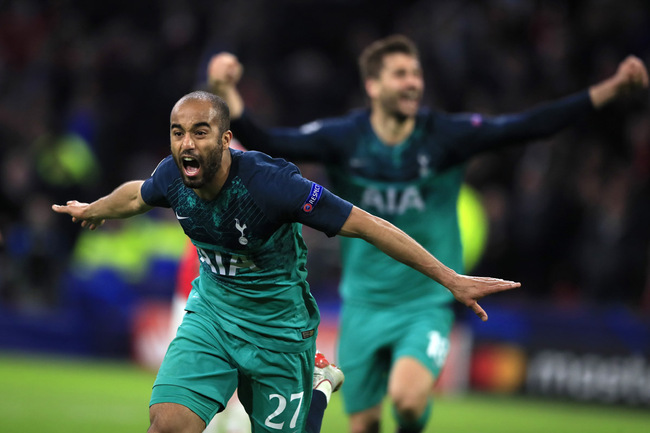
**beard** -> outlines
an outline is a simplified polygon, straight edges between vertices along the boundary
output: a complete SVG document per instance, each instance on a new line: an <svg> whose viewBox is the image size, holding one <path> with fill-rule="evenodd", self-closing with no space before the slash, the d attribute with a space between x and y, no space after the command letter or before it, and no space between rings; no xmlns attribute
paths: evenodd
<svg viewBox="0 0 650 433"><path fill-rule="evenodd" d="M212 181L218 173L222 159L222 153L220 148L216 151L208 154L207 158L204 158L199 155L188 152L179 156L176 160L184 185L188 187L188 188L197 189L201 188ZM198 162L200 170L197 176L188 177L185 172L182 161L182 156L192 156Z"/></svg>
<svg viewBox="0 0 650 433"><path fill-rule="evenodd" d="M420 104L419 97L417 101L413 101L413 106L405 108L400 106L403 105L400 95L396 93L388 95L383 95L380 99L381 104L384 111L401 122L403 122L410 118L414 117L417 113Z"/></svg>

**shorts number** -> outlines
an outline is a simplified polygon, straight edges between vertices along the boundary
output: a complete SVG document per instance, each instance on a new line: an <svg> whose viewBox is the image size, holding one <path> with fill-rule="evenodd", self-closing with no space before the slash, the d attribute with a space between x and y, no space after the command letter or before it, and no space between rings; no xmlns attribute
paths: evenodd
<svg viewBox="0 0 650 433"><path fill-rule="evenodd" d="M265 425L273 429L282 430L284 425L284 421L278 423L271 420L281 415L285 411L287 404L286 399L283 395L276 394L269 395L269 400L278 399L278 407L273 413L266 418ZM289 425L291 429L295 428L302 404L303 392L291 394L290 401L292 402L297 399L298 403L295 411Z"/></svg>
<svg viewBox="0 0 650 433"><path fill-rule="evenodd" d="M437 367L442 367L447 356L449 351L450 346L449 339L444 337L437 331L431 331L428 333L429 343L427 349L427 354L434 362Z"/></svg>

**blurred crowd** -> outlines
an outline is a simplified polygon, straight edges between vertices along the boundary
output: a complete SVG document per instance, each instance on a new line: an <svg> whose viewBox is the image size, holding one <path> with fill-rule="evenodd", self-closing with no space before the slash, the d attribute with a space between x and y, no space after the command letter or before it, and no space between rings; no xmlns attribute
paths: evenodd
<svg viewBox="0 0 650 433"><path fill-rule="evenodd" d="M421 51L426 84L425 104L445 111L496 114L517 111L582 90L613 73L625 55L634 54L650 64L650 4L647 0L543 1L528 0L444 1L291 0L157 1L8 0L0 3L0 239L0 306L56 306L63 287L61 282L80 229L49 209L51 204L71 199L94 200L128 179L145 178L168 152L168 116L173 103L185 93L205 86L205 71L210 55L223 50L234 52L246 68L240 88L248 105L262 124L294 126L321 117L339 115L365 104L356 64L361 49L375 39L396 32L413 37ZM650 308L650 115L647 92L614 104L549 139L486 154L470 162L466 182L480 193L489 219L489 234L482 258L470 272L520 280L525 286L516 296L559 302L623 303L635 309ZM309 244L326 263L310 273L313 286L339 272L334 248L324 237L307 235ZM303 168L308 177L322 177L322 171L312 166Z"/></svg>

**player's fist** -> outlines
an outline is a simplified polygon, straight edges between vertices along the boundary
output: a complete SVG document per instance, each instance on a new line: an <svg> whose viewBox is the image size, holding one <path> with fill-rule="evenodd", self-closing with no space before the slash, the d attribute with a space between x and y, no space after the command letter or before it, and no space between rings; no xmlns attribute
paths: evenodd
<svg viewBox="0 0 650 433"><path fill-rule="evenodd" d="M619 93L626 93L633 90L648 87L649 81L647 69L642 60L635 56L630 55L620 63L614 78L617 82L618 86L617 86Z"/></svg>
<svg viewBox="0 0 650 433"><path fill-rule="evenodd" d="M232 54L227 52L222 52L213 56L209 62L207 74L208 78L208 83L213 90L222 90L224 87L235 86L238 82L243 72L243 67L236 57Z"/></svg>

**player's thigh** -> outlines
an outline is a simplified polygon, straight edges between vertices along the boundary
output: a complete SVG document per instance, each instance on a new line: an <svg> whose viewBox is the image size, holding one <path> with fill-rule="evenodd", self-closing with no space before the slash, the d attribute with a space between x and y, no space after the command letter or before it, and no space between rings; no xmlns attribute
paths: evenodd
<svg viewBox="0 0 650 433"><path fill-rule="evenodd" d="M185 406L195 413L207 424L217 412L223 409L237 387L238 373L235 365L229 355L233 351L232 344L212 322L195 313L187 313L176 335L169 347L154 383L150 405L161 403L175 403Z"/></svg>
<svg viewBox="0 0 650 433"><path fill-rule="evenodd" d="M257 432L303 432L311 400L315 349L314 345L304 352L296 353L282 353L266 350L249 344L246 349L237 353L241 371L238 395L242 404L250 415L252 431Z"/></svg>
<svg viewBox="0 0 650 433"><path fill-rule="evenodd" d="M389 312L357 305L344 305L341 312L337 358L338 363L345 374L345 383L341 390L343 395L345 410L348 414L360 412L374 407L381 402L387 390L387 381L391 359L391 348L395 341L395 330L390 324L394 317Z"/></svg>
<svg viewBox="0 0 650 433"><path fill-rule="evenodd" d="M201 433L205 428L206 424L200 417L191 410L185 406L173 403L158 403L150 406L150 427L148 431L152 432L173 431L183 431Z"/></svg>

